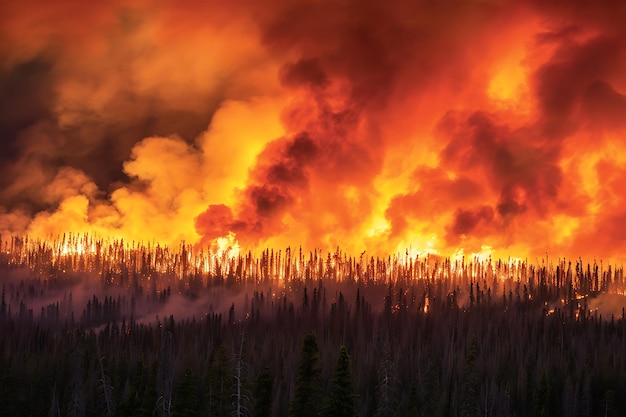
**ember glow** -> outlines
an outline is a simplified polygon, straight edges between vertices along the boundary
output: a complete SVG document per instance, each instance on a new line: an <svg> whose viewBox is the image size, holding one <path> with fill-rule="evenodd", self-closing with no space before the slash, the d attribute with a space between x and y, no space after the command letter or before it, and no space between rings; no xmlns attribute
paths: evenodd
<svg viewBox="0 0 626 417"><path fill-rule="evenodd" d="M501 286L506 296L506 289L526 285L533 291L528 295L531 299L534 291L551 291L553 296L569 294L569 299L560 299L562 305L602 293L624 296L626 288L623 266L595 262L586 266L582 260L574 261L562 258L534 263L522 259L495 260L483 253L468 257L460 254L447 258L429 254L423 256L407 253L384 257L353 256L338 249L334 252L293 250L289 247L284 250L265 249L260 253L241 253L232 236L218 239L213 247L206 251L184 243L175 248L118 240L106 240L87 235L68 234L55 239L37 240L15 237L0 247L0 265L6 268L7 273L22 270L29 271L32 278L41 281L71 278L85 273L85 283L92 281L103 284L103 289L114 285L124 288L137 288L152 285L161 292L171 286L182 290L196 280L206 287L228 280L246 287L268 282L282 289L290 289L293 283L313 283L323 277L331 282L366 285L425 285L424 313L428 310L428 286L437 284L438 292L445 290L451 294L459 289L460 284L477 283L485 288L494 287L494 294Z"/></svg>
<svg viewBox="0 0 626 417"><path fill-rule="evenodd" d="M393 5L372 1L196 1L159 2L140 0L127 5L117 2L33 1L4 3L0 9L0 232L6 246L8 235L54 240L67 233L178 247L189 245L228 256L268 247L300 247L371 255L393 253L539 258L546 256L595 257L621 262L626 252L626 59L626 9L621 2L523 2L489 1L448 2L402 1ZM94 250L84 243L57 249L66 256Z"/></svg>

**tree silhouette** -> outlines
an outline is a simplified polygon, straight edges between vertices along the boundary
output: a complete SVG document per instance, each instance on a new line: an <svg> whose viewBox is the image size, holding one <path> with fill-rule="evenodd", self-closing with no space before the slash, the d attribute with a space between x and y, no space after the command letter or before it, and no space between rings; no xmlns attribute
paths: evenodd
<svg viewBox="0 0 626 417"><path fill-rule="evenodd" d="M158 417L169 417L171 413L171 407L173 391L173 383L174 361L175 356L174 347L174 335L169 331L165 331L159 355L159 362L157 378L157 382L158 396L156 412Z"/></svg>
<svg viewBox="0 0 626 417"><path fill-rule="evenodd" d="M177 388L172 407L172 416L177 417L194 417L198 416L198 411L199 405L197 391L198 388L196 378L191 368L187 367L184 372L180 383Z"/></svg>
<svg viewBox="0 0 626 417"><path fill-rule="evenodd" d="M474 335L471 340L466 356L463 377L461 411L461 415L465 417L471 417L478 416L479 411L478 408L478 374L476 365L477 355L477 340Z"/></svg>
<svg viewBox="0 0 626 417"><path fill-rule="evenodd" d="M142 399L141 410L136 410L139 411L141 416L146 417L152 417L155 413L158 397L157 387L158 371L158 363L156 360L152 363L148 383L146 387L144 395Z"/></svg>
<svg viewBox="0 0 626 417"><path fill-rule="evenodd" d="M541 375L538 385L535 392L535 411L534 415L541 417L548 417L550 414L549 405L550 407L550 392L551 390L547 375L544 371Z"/></svg>
<svg viewBox="0 0 626 417"><path fill-rule="evenodd" d="M319 365L319 350L315 333L310 333L305 335L300 356L296 379L295 392L289 408L289 415L293 417L318 417L320 410L320 404L322 396L321 389L321 369Z"/></svg>
<svg viewBox="0 0 626 417"><path fill-rule="evenodd" d="M273 380L269 368L265 367L259 374L256 380L254 391L254 396L255 400L254 407L254 413L255 417L268 417L272 416L273 406L273 399L272 395L273 387Z"/></svg>
<svg viewBox="0 0 626 417"><path fill-rule="evenodd" d="M124 416L135 416L139 413L141 416L143 398L145 398L144 394L146 381L145 382L146 374L146 368L142 357L141 356L136 360L135 371L129 386L128 395L123 398L117 408L119 415ZM154 405L153 403L150 412Z"/></svg>
<svg viewBox="0 0 626 417"><path fill-rule="evenodd" d="M116 404L113 395L113 389L110 377L105 373L105 371L102 357L99 357L99 371L98 388L100 395L100 399L102 406L102 411L105 416L114 416L116 409Z"/></svg>
<svg viewBox="0 0 626 417"><path fill-rule="evenodd" d="M221 344L218 349L217 358L214 358L209 370L207 386L208 384L207 399L209 416L228 416L232 413L231 397L233 393L233 378L230 359L229 360L225 345Z"/></svg>
<svg viewBox="0 0 626 417"><path fill-rule="evenodd" d="M327 403L324 412L324 416L329 417L352 417L356 416L356 411L354 387L350 357L345 346L341 344L339 355L334 373L332 377L330 391Z"/></svg>
<svg viewBox="0 0 626 417"><path fill-rule="evenodd" d="M250 400L244 392L244 362L243 357L244 339L244 335L242 331L239 350L235 356L235 365L234 384L235 392L232 394L233 398L234 417L241 417L248 414L248 409L245 404Z"/></svg>
<svg viewBox="0 0 626 417"><path fill-rule="evenodd" d="M396 414L398 402L398 377L392 355L392 350L386 342L382 349L382 359L377 370L376 397L376 409L373 414L377 417L384 417L393 416Z"/></svg>
<svg viewBox="0 0 626 417"><path fill-rule="evenodd" d="M80 349L76 348L72 354L70 362L72 368L71 372L70 389L70 396L68 406L68 411L67 413L68 417L81 417L85 415L85 399L83 373L83 365L84 357L83 353Z"/></svg>

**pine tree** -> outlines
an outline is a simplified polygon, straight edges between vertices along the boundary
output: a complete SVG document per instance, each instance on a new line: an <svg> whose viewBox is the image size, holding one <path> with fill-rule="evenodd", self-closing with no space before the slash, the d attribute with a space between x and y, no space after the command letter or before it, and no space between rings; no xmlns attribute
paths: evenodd
<svg viewBox="0 0 626 417"><path fill-rule="evenodd" d="M229 416L232 412L232 407L231 403L233 391L233 378L231 364L227 354L226 348L223 344L218 348L217 357L213 361L210 367L208 377L208 386L207 399L209 416Z"/></svg>
<svg viewBox="0 0 626 417"><path fill-rule="evenodd" d="M463 375L462 395L461 404L461 416L468 417L478 416L479 411L478 408L478 375L476 363L477 357L477 341L475 336L471 340L466 356L465 367Z"/></svg>
<svg viewBox="0 0 626 417"><path fill-rule="evenodd" d="M155 413L158 398L157 387L158 368L158 364L156 360L152 364L148 383L145 389L145 393L142 399L142 405L139 415L143 417L152 417Z"/></svg>
<svg viewBox="0 0 626 417"><path fill-rule="evenodd" d="M324 415L328 417L352 417L356 416L356 411L354 387L350 357L346 347L342 344L340 351L335 370L331 382L331 387L327 403L325 408Z"/></svg>
<svg viewBox="0 0 626 417"><path fill-rule="evenodd" d="M539 417L546 417L550 415L549 409L550 401L550 385L545 370L541 375L539 383L535 392L535 415Z"/></svg>
<svg viewBox="0 0 626 417"><path fill-rule="evenodd" d="M196 378L191 368L187 367L185 370L180 383L176 390L176 394L173 400L172 411L172 416L177 417L194 417L198 416L198 410L199 406L198 399Z"/></svg>
<svg viewBox="0 0 626 417"><path fill-rule="evenodd" d="M319 350L315 333L311 333L305 335L301 352L296 380L295 393L289 408L289 415L293 417L315 417L319 416L321 397L321 370L319 364Z"/></svg>
<svg viewBox="0 0 626 417"><path fill-rule="evenodd" d="M81 417L85 415L85 407L83 369L83 364L84 360L83 353L78 347L72 354L70 362L72 368L70 384L70 399L69 399L67 415L69 417Z"/></svg>
<svg viewBox="0 0 626 417"><path fill-rule="evenodd" d="M174 348L174 336L170 331L166 331L163 336L163 340L159 354L159 361L157 377L157 387L159 396L158 398L156 412L157 416L164 417L169 417L171 414L171 406L173 390L173 382L174 360L175 355Z"/></svg>
<svg viewBox="0 0 626 417"><path fill-rule="evenodd" d="M5 318L7 313L7 304L5 300L5 287L3 284L2 291L0 306L0 318Z"/></svg>
<svg viewBox="0 0 626 417"><path fill-rule="evenodd" d="M142 398L144 398L144 392L146 388L145 384L146 372L146 366L141 355L137 360L135 368L135 372L132 381L130 381L130 388L128 394L120 403L118 409L118 414L122 416L136 416L141 409L142 403Z"/></svg>
<svg viewBox="0 0 626 417"><path fill-rule="evenodd" d="M254 404L254 413L255 417L268 417L272 416L273 402L273 379L268 368L266 367L261 371L256 380L254 392L255 403Z"/></svg>
<svg viewBox="0 0 626 417"><path fill-rule="evenodd" d="M431 360L428 360L421 382L420 391L420 403L422 404L421 409L423 415L434 415L438 413L441 400L440 399L443 390L441 388L441 369L439 364Z"/></svg>
<svg viewBox="0 0 626 417"><path fill-rule="evenodd" d="M373 413L377 417L385 417L394 416L396 413L399 399L398 384L399 383L395 365L392 356L391 348L386 342L382 350L382 360L379 365L376 373L377 380L375 388L376 396L376 408Z"/></svg>
<svg viewBox="0 0 626 417"><path fill-rule="evenodd" d="M408 408L408 417L415 417L419 416L419 393L417 383L414 382L411 386L409 393Z"/></svg>

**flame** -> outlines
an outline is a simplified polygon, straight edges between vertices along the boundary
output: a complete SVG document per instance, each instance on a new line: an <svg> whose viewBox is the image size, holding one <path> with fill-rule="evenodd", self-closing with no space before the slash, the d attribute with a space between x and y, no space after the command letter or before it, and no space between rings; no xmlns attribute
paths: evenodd
<svg viewBox="0 0 626 417"><path fill-rule="evenodd" d="M216 255L220 259L224 259L228 258L230 259L237 258L240 253L240 246L236 239L235 233L230 232L228 235L215 239L215 240L212 246Z"/></svg>

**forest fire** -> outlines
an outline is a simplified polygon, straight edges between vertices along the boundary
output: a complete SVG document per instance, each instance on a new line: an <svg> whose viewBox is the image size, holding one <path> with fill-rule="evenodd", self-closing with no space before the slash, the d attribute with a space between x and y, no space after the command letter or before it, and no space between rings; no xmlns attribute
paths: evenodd
<svg viewBox="0 0 626 417"><path fill-rule="evenodd" d="M386 257L356 256L337 250L333 253L316 250L307 253L300 248L297 252L288 247L284 250L265 249L259 254L251 252L242 253L232 240L220 240L214 249L206 251L184 243L177 248L119 240L108 240L88 235L69 234L47 241L13 237L1 245L1 265L6 268L26 268L41 279L67 274L95 274L102 280L111 280L124 287L139 286L149 280L161 290L169 285L186 282L190 278L199 279L204 286L227 277L234 283L250 283L271 282L280 287L287 287L293 282L305 282L323 278L338 282L408 284L420 282L441 287L444 291L455 291L459 284L477 283L497 288L527 287L526 297L531 301L540 286L563 304L584 299L592 293L624 294L626 290L622 265L588 264L585 272L582 258L572 265L572 261L562 258L552 262L544 260L536 264L513 258L506 261L494 260L484 254L476 254L467 260L461 255L445 258L427 253L423 256L406 253ZM556 297L568 293L567 299Z"/></svg>
<svg viewBox="0 0 626 417"><path fill-rule="evenodd" d="M335 410L346 410L345 416L626 415L626 360L626 286L623 267L626 255L626 12L622 1L578 2L475 0L457 2L348 0L130 1L27 0L0 4L0 407L6 415L208 416L336 416Z"/></svg>
<svg viewBox="0 0 626 417"><path fill-rule="evenodd" d="M434 415L444 415L469 400L478 410L490 409L492 395L503 410L521 410L532 415L531 407L583 407L623 409L624 403L604 396L620 383L601 382L607 375L618 379L624 368L611 362L624 343L626 288L623 266L558 259L529 262L511 258L503 262L481 254L445 258L432 254L412 256L409 251L388 257L355 256L339 251L270 250L241 253L228 240L208 252L190 243L171 248L157 244L104 239L84 234L66 234L50 240L14 237L4 240L0 248L0 275L2 282L0 325L3 369L21 369L21 361L34 361L43 352L57 359L49 363L39 360L32 370L38 375L45 369L42 385L34 384L27 403L15 394L18 378L34 378L30 369L0 375L5 388L0 399L19 413L60 408L59 401L79 410L109 410L115 416L147 407L165 407L161 416L188 406L219 416L237 407L234 398L245 408L254 404L238 393L253 382L242 374L252 372L258 356L268 366L269 378L284 378L297 386L300 376L283 371L285 358L292 358L294 333L306 339L320 335L327 350L337 343L354 354L355 392L360 392L357 408L365 411L393 405L404 411L412 407ZM548 370L559 373L550 383L573 380L568 372L591 360L594 381L600 393L569 401L569 385L560 386L548 404L538 397L543 376ZM500 378L503 382L483 388L484 394L476 397L459 390L467 381L466 372L453 371L458 362L468 366L474 361L480 380ZM407 363L417 363L418 381L450 375L451 389L425 386L417 398L402 386L417 378ZM297 395L278 391L272 406L282 414L299 403ZM538 375L527 375L526 371L495 376L493 366L529 367ZM188 376L205 382L191 384L203 399L184 397ZM139 374L132 389L145 394L143 401L118 382ZM63 394L49 382L73 380ZM98 369L98 382L81 371L83 367ZM579 341L593 335L607 342L586 344ZM436 370L429 363L444 352L443 361ZM110 389L108 401L98 406L103 389ZM333 382L320 382L315 387L332 391ZM372 389L367 373L372 372L377 381ZM387 399L387 383L397 395ZM438 406L428 399L434 396L442 401ZM218 386L225 390L224 396L215 395ZM151 374L143 360L153 364ZM476 342L482 348L472 354ZM401 344L391 350L390 342Z"/></svg>

